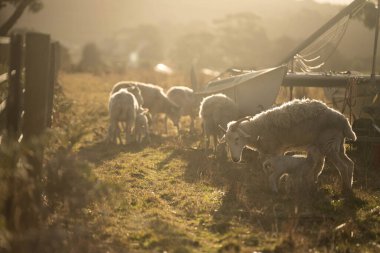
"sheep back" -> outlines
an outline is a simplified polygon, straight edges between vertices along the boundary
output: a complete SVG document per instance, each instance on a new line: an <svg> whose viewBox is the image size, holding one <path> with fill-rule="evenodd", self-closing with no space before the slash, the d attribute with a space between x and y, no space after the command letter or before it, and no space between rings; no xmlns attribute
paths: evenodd
<svg viewBox="0 0 380 253"><path fill-rule="evenodd" d="M258 136L262 137L261 148L263 152L270 153L277 149L289 146L294 147L306 145L314 143L321 133L330 129L336 129L343 133L345 137L355 140L356 137L346 117L339 112L329 107L322 102L316 100L304 99L301 100L297 99L258 114L253 117L247 122L243 122L241 126L250 128L249 132L253 134L252 139L256 140Z"/></svg>
<svg viewBox="0 0 380 253"><path fill-rule="evenodd" d="M110 94L112 95L113 94L117 92L121 89L126 89L135 96L135 97L141 107L144 103L144 100L141 91L137 85L140 82L126 81L123 81L116 83L113 87Z"/></svg>
<svg viewBox="0 0 380 253"><path fill-rule="evenodd" d="M123 121L134 122L136 117L136 113L139 107L137 100L134 95L127 90L125 89L120 89L120 90L111 95L109 101L109 109L111 121Z"/></svg>
<svg viewBox="0 0 380 253"><path fill-rule="evenodd" d="M199 106L199 104L197 104L196 98L192 89L184 86L173 86L168 90L166 94L168 98L178 106L180 107L182 111L182 115L193 115Z"/></svg>
<svg viewBox="0 0 380 253"><path fill-rule="evenodd" d="M206 132L212 133L214 132L218 132L218 125L221 125L222 127L226 127L227 123L238 118L239 114L238 108L234 101L229 98L223 94L217 94L206 97L202 101L200 107L199 116L202 118Z"/></svg>

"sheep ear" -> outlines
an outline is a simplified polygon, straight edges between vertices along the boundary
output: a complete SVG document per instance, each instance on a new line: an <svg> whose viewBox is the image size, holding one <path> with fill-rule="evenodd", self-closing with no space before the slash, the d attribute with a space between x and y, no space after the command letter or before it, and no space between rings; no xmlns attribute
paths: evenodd
<svg viewBox="0 0 380 253"><path fill-rule="evenodd" d="M147 108L141 108L142 110L142 114L144 114L144 115L148 113L149 113L149 109Z"/></svg>
<svg viewBox="0 0 380 253"><path fill-rule="evenodd" d="M219 124L218 126L220 130L221 129L222 130L224 134L228 131Z"/></svg>
<svg viewBox="0 0 380 253"><path fill-rule="evenodd" d="M250 138L252 136L250 135L242 129L240 128L237 129L242 136L246 138Z"/></svg>
<svg viewBox="0 0 380 253"><path fill-rule="evenodd" d="M218 137L218 142L221 144L226 142L225 137L225 135L224 135L219 139Z"/></svg>
<svg viewBox="0 0 380 253"><path fill-rule="evenodd" d="M256 143L260 145L263 141L263 138L261 136L257 136L256 142L258 142Z"/></svg>
<svg viewBox="0 0 380 253"><path fill-rule="evenodd" d="M272 170L272 166L270 162L268 160L264 162L263 165L264 172L267 173Z"/></svg>

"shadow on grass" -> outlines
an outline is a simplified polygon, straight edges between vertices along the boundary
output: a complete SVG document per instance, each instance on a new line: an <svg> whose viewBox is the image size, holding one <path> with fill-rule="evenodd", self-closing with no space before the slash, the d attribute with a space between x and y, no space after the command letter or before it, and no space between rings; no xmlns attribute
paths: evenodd
<svg viewBox="0 0 380 253"><path fill-rule="evenodd" d="M150 144L144 141L140 144L136 142L131 143L126 145L124 144L120 144L108 143L104 140L92 143L79 149L78 153L79 157L96 165L106 161L112 160L116 157L121 153L137 153L143 150L146 146L154 147L158 147L172 137L164 137L157 135L150 135L152 140Z"/></svg>
<svg viewBox="0 0 380 253"><path fill-rule="evenodd" d="M168 155L157 164L157 170L163 170L174 159L182 159L186 164L183 174L183 180L189 183L197 183L201 182L213 187L218 188L225 192L218 210L212 213L213 222L207 227L212 233L226 234L232 229L236 220L251 226L276 235L290 234L294 233L300 235L314 247L329 249L334 245L346 241L350 236L351 231L359 231L368 237L363 236L358 239L349 239L353 242L346 245L354 245L354 242L367 243L375 235L373 231L366 228L376 223L371 215L363 221L357 221L357 212L369 205L362 195L346 198L339 193L340 179L335 169L327 167L321 176L322 187L313 195L302 192L294 194L281 192L277 194L271 193L267 184L267 178L262 171L251 163L247 164L235 164L231 162L218 160L214 155L205 153L203 149L194 146L198 137L187 135L179 137L170 137L152 136L152 142L146 146L159 148ZM135 153L141 151L145 145L140 146L133 145L121 146L116 145L108 146L103 143L96 143L80 150L80 155L91 162L97 163L112 159L122 152L128 152ZM356 168L354 189L365 188L366 194L372 190L378 189L379 175L373 170L365 170L361 168ZM166 244L165 239L161 239L152 247L159 247ZM339 228L340 224L347 224L344 229ZM177 242L183 240L181 235Z"/></svg>
<svg viewBox="0 0 380 253"><path fill-rule="evenodd" d="M237 164L227 161L220 161L212 155L206 155L204 150L195 148L183 148L174 150L159 164L159 168L163 168L171 159L180 158L187 162L183 176L184 180L189 183L201 182L221 189L225 192L218 210L213 213L213 221L208 228L212 233L226 234L232 230L234 222L239 221L273 234L290 234L295 233L299 234L314 246L325 248L344 241L345 232L339 231L339 224L351 224L350 227L358 225L364 233L371 234L363 229L360 222L355 221L358 210L366 206L367 202L359 196L346 197L340 193L340 181L338 173L332 168L327 168L321 176L322 186L313 194L306 192L282 192L275 194L270 191L267 182L267 178L261 170L252 164ZM369 242L362 238L360 242Z"/></svg>
<svg viewBox="0 0 380 253"><path fill-rule="evenodd" d="M82 158L92 163L97 164L98 164L105 161L111 160L116 157L119 153L123 153L128 152L135 153L141 150L141 147L132 144L126 145L117 145L112 143L108 143L104 141L100 141L102 142L97 142L92 144L88 146L83 147L79 150L78 155Z"/></svg>

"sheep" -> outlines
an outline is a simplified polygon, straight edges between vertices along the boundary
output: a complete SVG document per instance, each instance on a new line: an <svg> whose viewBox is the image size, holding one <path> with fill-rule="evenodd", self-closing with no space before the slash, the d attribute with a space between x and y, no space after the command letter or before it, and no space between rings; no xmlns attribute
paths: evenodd
<svg viewBox="0 0 380 253"><path fill-rule="evenodd" d="M180 108L180 115L183 116L190 116L191 120L190 128L190 132L194 130L194 119L196 118L198 109L199 107L200 101L194 93L192 89L184 86L172 86L166 93L167 97L173 102ZM166 131L167 133L167 116L165 120L165 125ZM177 125L177 129L179 133L179 125Z"/></svg>
<svg viewBox="0 0 380 253"><path fill-rule="evenodd" d="M126 89L131 93L134 95L138 102L139 106L142 106L144 103L144 101L140 90L136 83L130 82L117 82L113 87L110 94L111 95L117 92L121 89Z"/></svg>
<svg viewBox="0 0 380 253"><path fill-rule="evenodd" d="M306 99L296 99L253 116L244 118L237 121L232 121L228 123L226 132L221 141L226 141L231 158L235 162L241 161L241 154L244 147L258 150L261 154L282 155L286 151L294 149L305 149L302 147L313 145L319 148L322 155L332 161L332 162L339 171L342 179L342 187L344 192L350 193L352 189L353 171L354 165L350 158L345 154L344 139L347 138L355 141L356 137L346 117L338 111L328 107L321 101ZM321 171L323 168L317 168L316 171Z"/></svg>
<svg viewBox="0 0 380 253"><path fill-rule="evenodd" d="M199 117L202 119L203 131L205 141L206 145L205 149L208 150L211 136L213 137L214 151L215 153L217 149L217 138L220 134L219 126L226 127L228 122L235 120L239 117L239 111L237 106L233 100L223 94L219 93L205 97L202 101L200 105Z"/></svg>
<svg viewBox="0 0 380 253"><path fill-rule="evenodd" d="M140 89L143 100L142 107L149 109L149 111L152 115L156 115L159 113L165 113L173 122L176 127L179 121L180 115L180 108L167 97L162 88L156 85L130 81L125 81L115 84L112 90L117 90L122 88L129 87L134 85Z"/></svg>
<svg viewBox="0 0 380 253"><path fill-rule="evenodd" d="M122 140L120 134L119 122L125 123L126 143L132 139L132 132L134 128L136 116L136 113L139 108L138 102L134 95L126 89L121 89L111 95L109 101L109 105L110 123L108 131L108 136L107 138L109 142L117 143L117 139L119 139L119 143L122 144Z"/></svg>
<svg viewBox="0 0 380 253"><path fill-rule="evenodd" d="M307 147L307 156L299 155L295 155L291 156L287 155L282 155L272 156L264 161L263 168L266 174L269 175L268 181L273 192L278 192L278 182L280 178L285 174L289 174L298 187L303 183L309 186L312 185L312 179L309 174L314 174L314 168L325 161L321 154L318 148L314 146Z"/></svg>
<svg viewBox="0 0 380 253"><path fill-rule="evenodd" d="M141 143L144 137L145 138L148 140L149 143L151 140L149 130L148 120L147 116L148 110L146 109L139 108L139 109L136 116L135 125L135 130L134 132L136 137L136 141L139 143Z"/></svg>

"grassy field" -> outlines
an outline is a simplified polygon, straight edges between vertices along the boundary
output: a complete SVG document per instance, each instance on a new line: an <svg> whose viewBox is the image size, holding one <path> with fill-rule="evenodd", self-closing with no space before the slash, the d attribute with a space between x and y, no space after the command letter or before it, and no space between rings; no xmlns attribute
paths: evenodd
<svg viewBox="0 0 380 253"><path fill-rule="evenodd" d="M356 163L354 188L355 198L350 200L343 198L339 191L339 173L327 166L321 177L321 185L316 196L311 197L300 194L282 192L274 195L269 191L264 174L257 167L254 162L243 164L234 164L228 161L217 161L213 155L206 155L202 149L200 129L194 134L184 130L179 137L173 127L167 136L158 134L163 131L161 122L155 126L152 142L148 145L108 145L104 142L107 126L107 104L109 92L115 82L126 79L158 83L166 87L172 84L182 84L187 81L181 77L172 77L168 78L148 73L131 73L126 76L107 75L98 77L87 74L62 74L59 79L66 95L75 102L73 107L77 117L73 124L80 124L85 121L93 123L87 125L89 132L75 148L80 159L89 162L98 181L108 189L108 195L87 208L82 220L91 226L91 239L101 252L306 252L380 252L380 168L367 163L355 148L349 153ZM182 123L187 124L186 118Z"/></svg>

